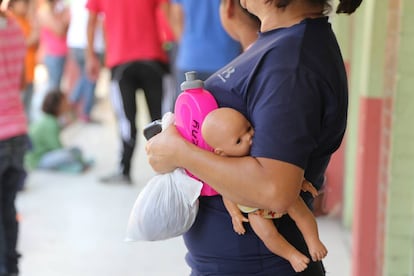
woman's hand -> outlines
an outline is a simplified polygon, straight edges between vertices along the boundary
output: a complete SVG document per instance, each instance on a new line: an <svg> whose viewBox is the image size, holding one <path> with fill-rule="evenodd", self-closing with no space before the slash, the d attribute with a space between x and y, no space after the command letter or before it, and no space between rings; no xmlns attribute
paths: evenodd
<svg viewBox="0 0 414 276"><path fill-rule="evenodd" d="M151 166L156 172L161 173L165 173L170 172L179 167L180 167L180 153L184 151L185 141L179 133L174 125L170 125L169 127L160 133L154 136L147 142L146 149L148 161Z"/></svg>
<svg viewBox="0 0 414 276"><path fill-rule="evenodd" d="M99 77L100 71L100 63L99 59L96 55L95 53L88 53L88 51L86 51L85 56L86 64L85 64L87 76L88 76L89 80L93 81L97 81Z"/></svg>

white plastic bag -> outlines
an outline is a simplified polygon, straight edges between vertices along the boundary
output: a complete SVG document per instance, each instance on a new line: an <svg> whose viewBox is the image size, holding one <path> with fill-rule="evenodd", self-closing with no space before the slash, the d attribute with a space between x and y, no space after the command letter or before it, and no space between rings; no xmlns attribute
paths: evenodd
<svg viewBox="0 0 414 276"><path fill-rule="evenodd" d="M200 194L202 186L201 182L189 177L183 169L177 169L170 173L157 175L153 177L139 194L131 211L127 228L126 241L154 241L172 238L181 235L190 229L195 220L198 210L198 198Z"/></svg>

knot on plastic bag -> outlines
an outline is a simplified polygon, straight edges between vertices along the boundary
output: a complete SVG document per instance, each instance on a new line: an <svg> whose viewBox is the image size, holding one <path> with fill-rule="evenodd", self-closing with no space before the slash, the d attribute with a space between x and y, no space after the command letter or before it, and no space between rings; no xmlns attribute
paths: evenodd
<svg viewBox="0 0 414 276"><path fill-rule="evenodd" d="M162 129L163 130L165 130L169 126L175 123L175 117L174 113L170 112L166 112L163 116L161 121Z"/></svg>

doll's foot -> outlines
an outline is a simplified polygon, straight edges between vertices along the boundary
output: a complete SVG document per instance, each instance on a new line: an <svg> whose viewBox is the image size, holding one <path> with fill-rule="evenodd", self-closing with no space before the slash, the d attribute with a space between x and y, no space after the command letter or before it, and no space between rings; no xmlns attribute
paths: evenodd
<svg viewBox="0 0 414 276"><path fill-rule="evenodd" d="M296 272L300 272L304 271L307 267L309 262L310 262L309 258L304 255L298 251L293 253L292 253L289 259L288 260L292 266L295 271Z"/></svg>
<svg viewBox="0 0 414 276"><path fill-rule="evenodd" d="M309 249L309 252L314 262L322 260L326 256L328 252L326 248L323 243L319 240L315 240L317 241L311 243L308 245Z"/></svg>

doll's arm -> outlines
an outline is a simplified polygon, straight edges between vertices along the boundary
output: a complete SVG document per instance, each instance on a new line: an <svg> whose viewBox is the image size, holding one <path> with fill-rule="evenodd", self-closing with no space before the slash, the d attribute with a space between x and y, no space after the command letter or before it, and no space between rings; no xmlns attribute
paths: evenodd
<svg viewBox="0 0 414 276"><path fill-rule="evenodd" d="M248 218L244 217L237 205L233 202L223 197L223 201L225 206L231 217L234 231L240 235L244 234L245 233L245 229L243 225L243 222L248 222Z"/></svg>
<svg viewBox="0 0 414 276"><path fill-rule="evenodd" d="M318 195L318 192L311 182L307 181L309 180L304 179L302 183L302 185L301 190L305 192L310 192L314 198Z"/></svg>

